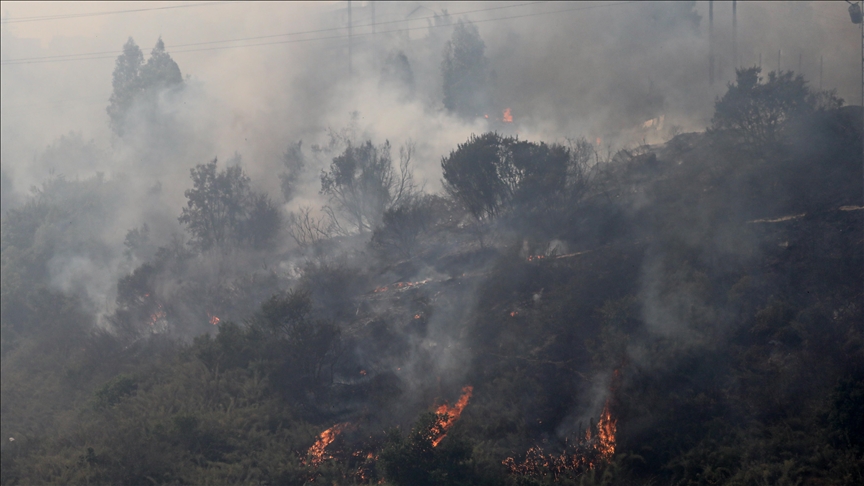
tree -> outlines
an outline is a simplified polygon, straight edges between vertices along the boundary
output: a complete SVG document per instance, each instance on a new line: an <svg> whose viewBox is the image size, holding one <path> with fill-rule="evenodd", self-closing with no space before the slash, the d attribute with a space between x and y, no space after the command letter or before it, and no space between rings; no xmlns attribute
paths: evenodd
<svg viewBox="0 0 864 486"><path fill-rule="evenodd" d="M407 57L401 50L390 54L386 60L382 68L379 88L383 90L393 90L400 94L403 99L409 99L414 96L415 86L415 80L411 65Z"/></svg>
<svg viewBox="0 0 864 486"><path fill-rule="evenodd" d="M251 324L277 340L271 344L272 357L278 362L273 379L288 392L296 386L308 390L326 381L332 380L332 370L339 358L340 340L340 331L338 326L331 321L312 318L312 300L308 291L292 290L274 295L262 304L260 310L253 320Z"/></svg>
<svg viewBox="0 0 864 486"><path fill-rule="evenodd" d="M224 244L236 236L242 220L246 217L250 198L249 179L238 164L217 172L217 158L207 164L200 164L190 171L194 187L185 191L188 206L183 208L179 221L187 226L193 235L195 244L202 250L206 250L216 245Z"/></svg>
<svg viewBox="0 0 864 486"><path fill-rule="evenodd" d="M324 218L317 218L311 214L312 208L308 206L299 208L297 212L291 212L288 217L287 226L287 231L290 237L296 242L299 247L304 249L312 246L316 246L322 241L330 236Z"/></svg>
<svg viewBox="0 0 864 486"><path fill-rule="evenodd" d="M472 452L470 445L464 440L457 437L448 437L447 441L437 447L433 445L433 441L439 434L447 416L441 414L425 413L418 418L407 437L403 437L398 429L390 430L384 447L380 455L385 478L397 485L427 486L444 485L477 484L470 467Z"/></svg>
<svg viewBox="0 0 864 486"><path fill-rule="evenodd" d="M249 198L248 207L248 217L241 223L240 228L241 232L240 237L250 243L254 249L262 249L274 242L282 226L282 215L279 210L273 203L268 195L261 193L252 193Z"/></svg>
<svg viewBox="0 0 864 486"><path fill-rule="evenodd" d="M451 39L445 46L444 58L441 68L443 80L443 104L448 110L467 118L479 116L488 111L490 104L487 92L489 80L488 66L489 62L485 55L485 46L475 25L459 20L454 29Z"/></svg>
<svg viewBox="0 0 864 486"><path fill-rule="evenodd" d="M302 174L305 167L305 158L302 151L302 140L291 144L283 155L282 159L284 170L279 176L281 184L280 184L283 197L286 203L291 201L296 194L297 187L296 186L299 179Z"/></svg>
<svg viewBox="0 0 864 486"><path fill-rule="evenodd" d="M160 37L155 45L147 62L140 70L140 76L142 87L146 90L153 92L183 84L183 78L178 65L165 50L164 43Z"/></svg>
<svg viewBox="0 0 864 486"><path fill-rule="evenodd" d="M145 99L152 105L155 101L156 95L163 90L183 85L183 79L179 67L165 50L164 42L159 38L146 64L144 64L142 51L130 36L124 47L124 52L117 58L113 75L113 90L107 110L110 120L110 126L116 135L122 137L127 131L127 116L136 102L140 102Z"/></svg>
<svg viewBox="0 0 864 486"><path fill-rule="evenodd" d="M843 101L835 96L833 91L815 92L810 89L802 75L795 76L792 71L770 72L766 82L762 83L761 67L736 70L736 83L730 83L726 94L715 102L715 111L709 133L726 135L735 143L750 151L762 154L774 148L783 141L791 123L805 118L817 111L841 107Z"/></svg>
<svg viewBox="0 0 864 486"><path fill-rule="evenodd" d="M413 198L409 201L389 209L384 213L381 225L374 230L371 241L373 248L384 254L394 253L403 258L411 258L414 252L419 238L426 233L434 222L434 206L438 204L441 197L431 195L423 197Z"/></svg>
<svg viewBox="0 0 864 486"><path fill-rule="evenodd" d="M125 118L135 98L141 91L140 69L143 63L143 55L140 49L130 36L123 48L123 53L116 60L112 83L113 89L107 110L110 120L110 128L119 136L123 136L124 130Z"/></svg>
<svg viewBox="0 0 864 486"><path fill-rule="evenodd" d="M328 195L331 205L325 208L336 231L343 234L349 233L348 223L360 233L370 231L379 224L384 213L388 209L414 196L415 190L410 164L413 153L413 147L410 143L400 149L400 161L398 174L394 169L390 153L389 141L378 147L374 146L370 140L356 147L350 143L342 154L334 158L328 171L323 171L321 175L321 194ZM348 220L343 224L340 220L340 215Z"/></svg>

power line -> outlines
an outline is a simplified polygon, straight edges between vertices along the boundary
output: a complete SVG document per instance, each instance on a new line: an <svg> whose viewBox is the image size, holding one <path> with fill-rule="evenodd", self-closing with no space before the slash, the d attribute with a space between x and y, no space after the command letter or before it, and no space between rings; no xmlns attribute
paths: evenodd
<svg viewBox="0 0 864 486"><path fill-rule="evenodd" d="M48 56L51 58L23 58L0 61L0 64L8 65L87 60L107 59L112 58L116 55L117 51L72 55L68 55L64 58L57 56ZM325 40L346 39L347 35L341 34L339 35L258 43L233 46L219 46L190 49L171 49L172 54L237 48L296 43ZM509 16L492 19L476 20L470 21L475 24L546 15L550 15L607 7L611 7L638 3L637 0L608 4L576 7L548 12L543 12ZM373 34L383 34L453 26L452 22L447 24L413 27L383 31L378 31ZM262 37L251 37L229 41L213 41L185 45L200 45L223 42L233 42L249 40L255 40ZM316 31L307 31L306 33L340 30L342 28L329 28ZM372 32L353 34L354 37L371 36ZM496 8L476 10L469 13L503 8L505 7L496 7ZM426 18L414 19L390 22L398 22L422 20ZM274 35L278 36L298 35L298 33ZM529 5L542 2L532 2L518 6ZM470 12L462 12L451 15L462 15ZM111 53L109 56L100 55ZM371 26L371 23L364 26ZM425 17L430 19L435 17Z"/></svg>
<svg viewBox="0 0 864 486"><path fill-rule="evenodd" d="M234 1L223 1L219 2L209 2L197 3L186 5L171 6L148 8L134 9L115 11L108 11L88 13L41 16L37 16L7 19L0 20L2 24L46 21L88 17L109 15L161 10L175 9L226 4L235 3L241 3Z"/></svg>
<svg viewBox="0 0 864 486"><path fill-rule="evenodd" d="M240 38L172 45L172 52L179 52L175 50L185 47L254 40L319 33L342 30L343 26L311 30ZM96 52L24 58L1 60L1 64L14 64L33 61L50 60L64 60L68 58L73 58L89 56L116 55L118 50ZM548 3L545 0L525 3L458 12L451 15L460 15L511 8ZM431 16L378 22L374 24L366 24L356 25L357 28L372 27L388 24L400 23L436 19L435 15ZM333 37L325 37L329 39Z"/></svg>

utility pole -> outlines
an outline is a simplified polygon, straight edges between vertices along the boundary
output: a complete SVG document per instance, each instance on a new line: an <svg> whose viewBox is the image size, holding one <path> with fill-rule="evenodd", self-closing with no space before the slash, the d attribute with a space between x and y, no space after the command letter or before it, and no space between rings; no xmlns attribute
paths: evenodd
<svg viewBox="0 0 864 486"><path fill-rule="evenodd" d="M781 49L778 49L778 53L777 60L778 58L777 67L777 71L778 75L779 75L781 67Z"/></svg>
<svg viewBox="0 0 864 486"><path fill-rule="evenodd" d="M737 0L732 0L733 24L733 50L732 54L733 62L733 67L736 71L736 73L739 66L737 48Z"/></svg>
<svg viewBox="0 0 864 486"><path fill-rule="evenodd" d="M376 33L375 6L375 1L371 1L369 2L371 11L371 15L372 33L374 34Z"/></svg>
<svg viewBox="0 0 864 486"><path fill-rule="evenodd" d="M848 0L847 1L850 5L848 9L852 22L861 26L862 49L861 54L862 77L861 100L863 110L864 108L864 12L862 12L862 6L864 2L857 2L853 3Z"/></svg>
<svg viewBox="0 0 864 486"><path fill-rule="evenodd" d="M714 79L714 57L713 34L713 0L709 0L709 44L709 84L713 85Z"/></svg>
<svg viewBox="0 0 864 486"><path fill-rule="evenodd" d="M353 49L352 26L352 19L351 0L347 0L348 26L348 63L349 79L353 78L353 68L352 61Z"/></svg>
<svg viewBox="0 0 864 486"><path fill-rule="evenodd" d="M848 9L851 21L855 24L859 24L861 28L861 44L862 48L861 53L861 66L862 71L861 74L862 78L861 93L862 115L864 117L864 12L862 12L862 6L864 6L864 1L852 3L848 0L847 1L850 5ZM862 143L862 154L864 154L864 143Z"/></svg>

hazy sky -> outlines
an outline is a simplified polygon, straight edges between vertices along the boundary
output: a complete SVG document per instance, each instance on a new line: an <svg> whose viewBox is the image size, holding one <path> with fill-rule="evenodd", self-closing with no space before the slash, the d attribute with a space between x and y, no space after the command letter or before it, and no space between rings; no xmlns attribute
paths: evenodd
<svg viewBox="0 0 864 486"><path fill-rule="evenodd" d="M326 127L343 128L357 110L361 134L398 145L409 138L417 142L420 171L433 190L438 187L440 157L470 134L491 128L483 122L461 122L442 112L438 66L451 28L427 29L428 17L446 8L453 17L476 21L495 75L490 85L497 109L512 108L515 130L524 138L554 141L572 135L606 139L662 141L669 131L637 130L646 120L663 115L665 130L675 124L686 130L700 130L709 122L714 99L733 76L731 2L714 2L716 82L708 85L708 1L695 2L694 13L682 2L457 2L375 2L376 36L371 34L372 2L353 2L353 76L348 77L347 2L3 2L2 7L2 163L6 174L16 180L15 189L21 191L45 175L28 167L48 143L73 130L107 148L111 144L106 112L115 60L127 38L132 36L147 56L160 35L183 73L200 88L199 103L186 114L201 139L211 140L200 152L227 157L236 151L243 155L253 179L266 179L281 151L293 140L319 141ZM835 89L850 104L860 104L860 30L850 22L845 1L828 2L738 2L738 63L776 69L779 49L780 67L803 72L813 86L821 86ZM406 52L419 85L416 99L404 102L378 91L378 77L384 57L395 49ZM188 174L188 168L205 160L189 160L176 174ZM82 61L67 56L88 53ZM66 172L87 176L74 168Z"/></svg>

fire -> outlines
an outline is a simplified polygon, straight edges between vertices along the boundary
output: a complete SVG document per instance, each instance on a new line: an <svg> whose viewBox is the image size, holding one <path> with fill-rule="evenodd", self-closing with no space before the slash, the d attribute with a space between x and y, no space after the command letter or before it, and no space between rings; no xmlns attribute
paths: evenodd
<svg viewBox="0 0 864 486"><path fill-rule="evenodd" d="M598 145L598 146L602 144L602 139L599 137L597 137L596 140L596 145Z"/></svg>
<svg viewBox="0 0 864 486"><path fill-rule="evenodd" d="M389 286L382 286L374 289L373 293L379 293L388 291L391 287L394 289L400 289L402 290L416 286L425 284L431 281L431 279L420 280L422 281L412 282L398 282L394 283Z"/></svg>
<svg viewBox="0 0 864 486"><path fill-rule="evenodd" d="M157 309L150 317L150 322L149 322L151 326L155 326L157 322L163 319L167 316L166 312L164 310L162 305L157 303Z"/></svg>
<svg viewBox="0 0 864 486"><path fill-rule="evenodd" d="M508 457L502 462L511 474L540 477L551 474L556 480L563 475L571 472L576 473L585 469L593 469L602 462L608 461L614 455L616 444L617 421L612 417L609 400L607 400L596 427L596 434L592 434L591 428L586 432L585 438L572 448L572 453L566 450L559 455L547 454L538 445L527 450L523 463L517 463L513 457Z"/></svg>
<svg viewBox="0 0 864 486"><path fill-rule="evenodd" d="M212 316L209 312L207 313L209 320L210 324L215 326L219 324L221 320L217 316L213 315Z"/></svg>
<svg viewBox="0 0 864 486"><path fill-rule="evenodd" d="M485 114L484 117L486 119L490 118L489 117L488 114Z"/></svg>
<svg viewBox="0 0 864 486"><path fill-rule="evenodd" d="M505 108L503 112L502 122L506 123L512 123L513 119L510 108Z"/></svg>
<svg viewBox="0 0 864 486"><path fill-rule="evenodd" d="M446 437L448 429L459 419L462 412L467 405L473 393L473 386L468 385L462 388L462 395L455 405L451 407L446 404L440 405L436 410L436 414L445 416L435 428L432 432L435 438L431 441L434 448Z"/></svg>
<svg viewBox="0 0 864 486"><path fill-rule="evenodd" d="M530 255L529 257L528 255L527 261L531 262L531 261L544 259L546 257L543 255Z"/></svg>
<svg viewBox="0 0 864 486"><path fill-rule="evenodd" d="M325 450L327 446L333 442L336 438L348 425L348 422L337 424L327 429L320 434L318 439L310 448L307 453L310 465L317 467L326 459L332 458L330 456L325 457ZM303 464L307 463L304 459Z"/></svg>

